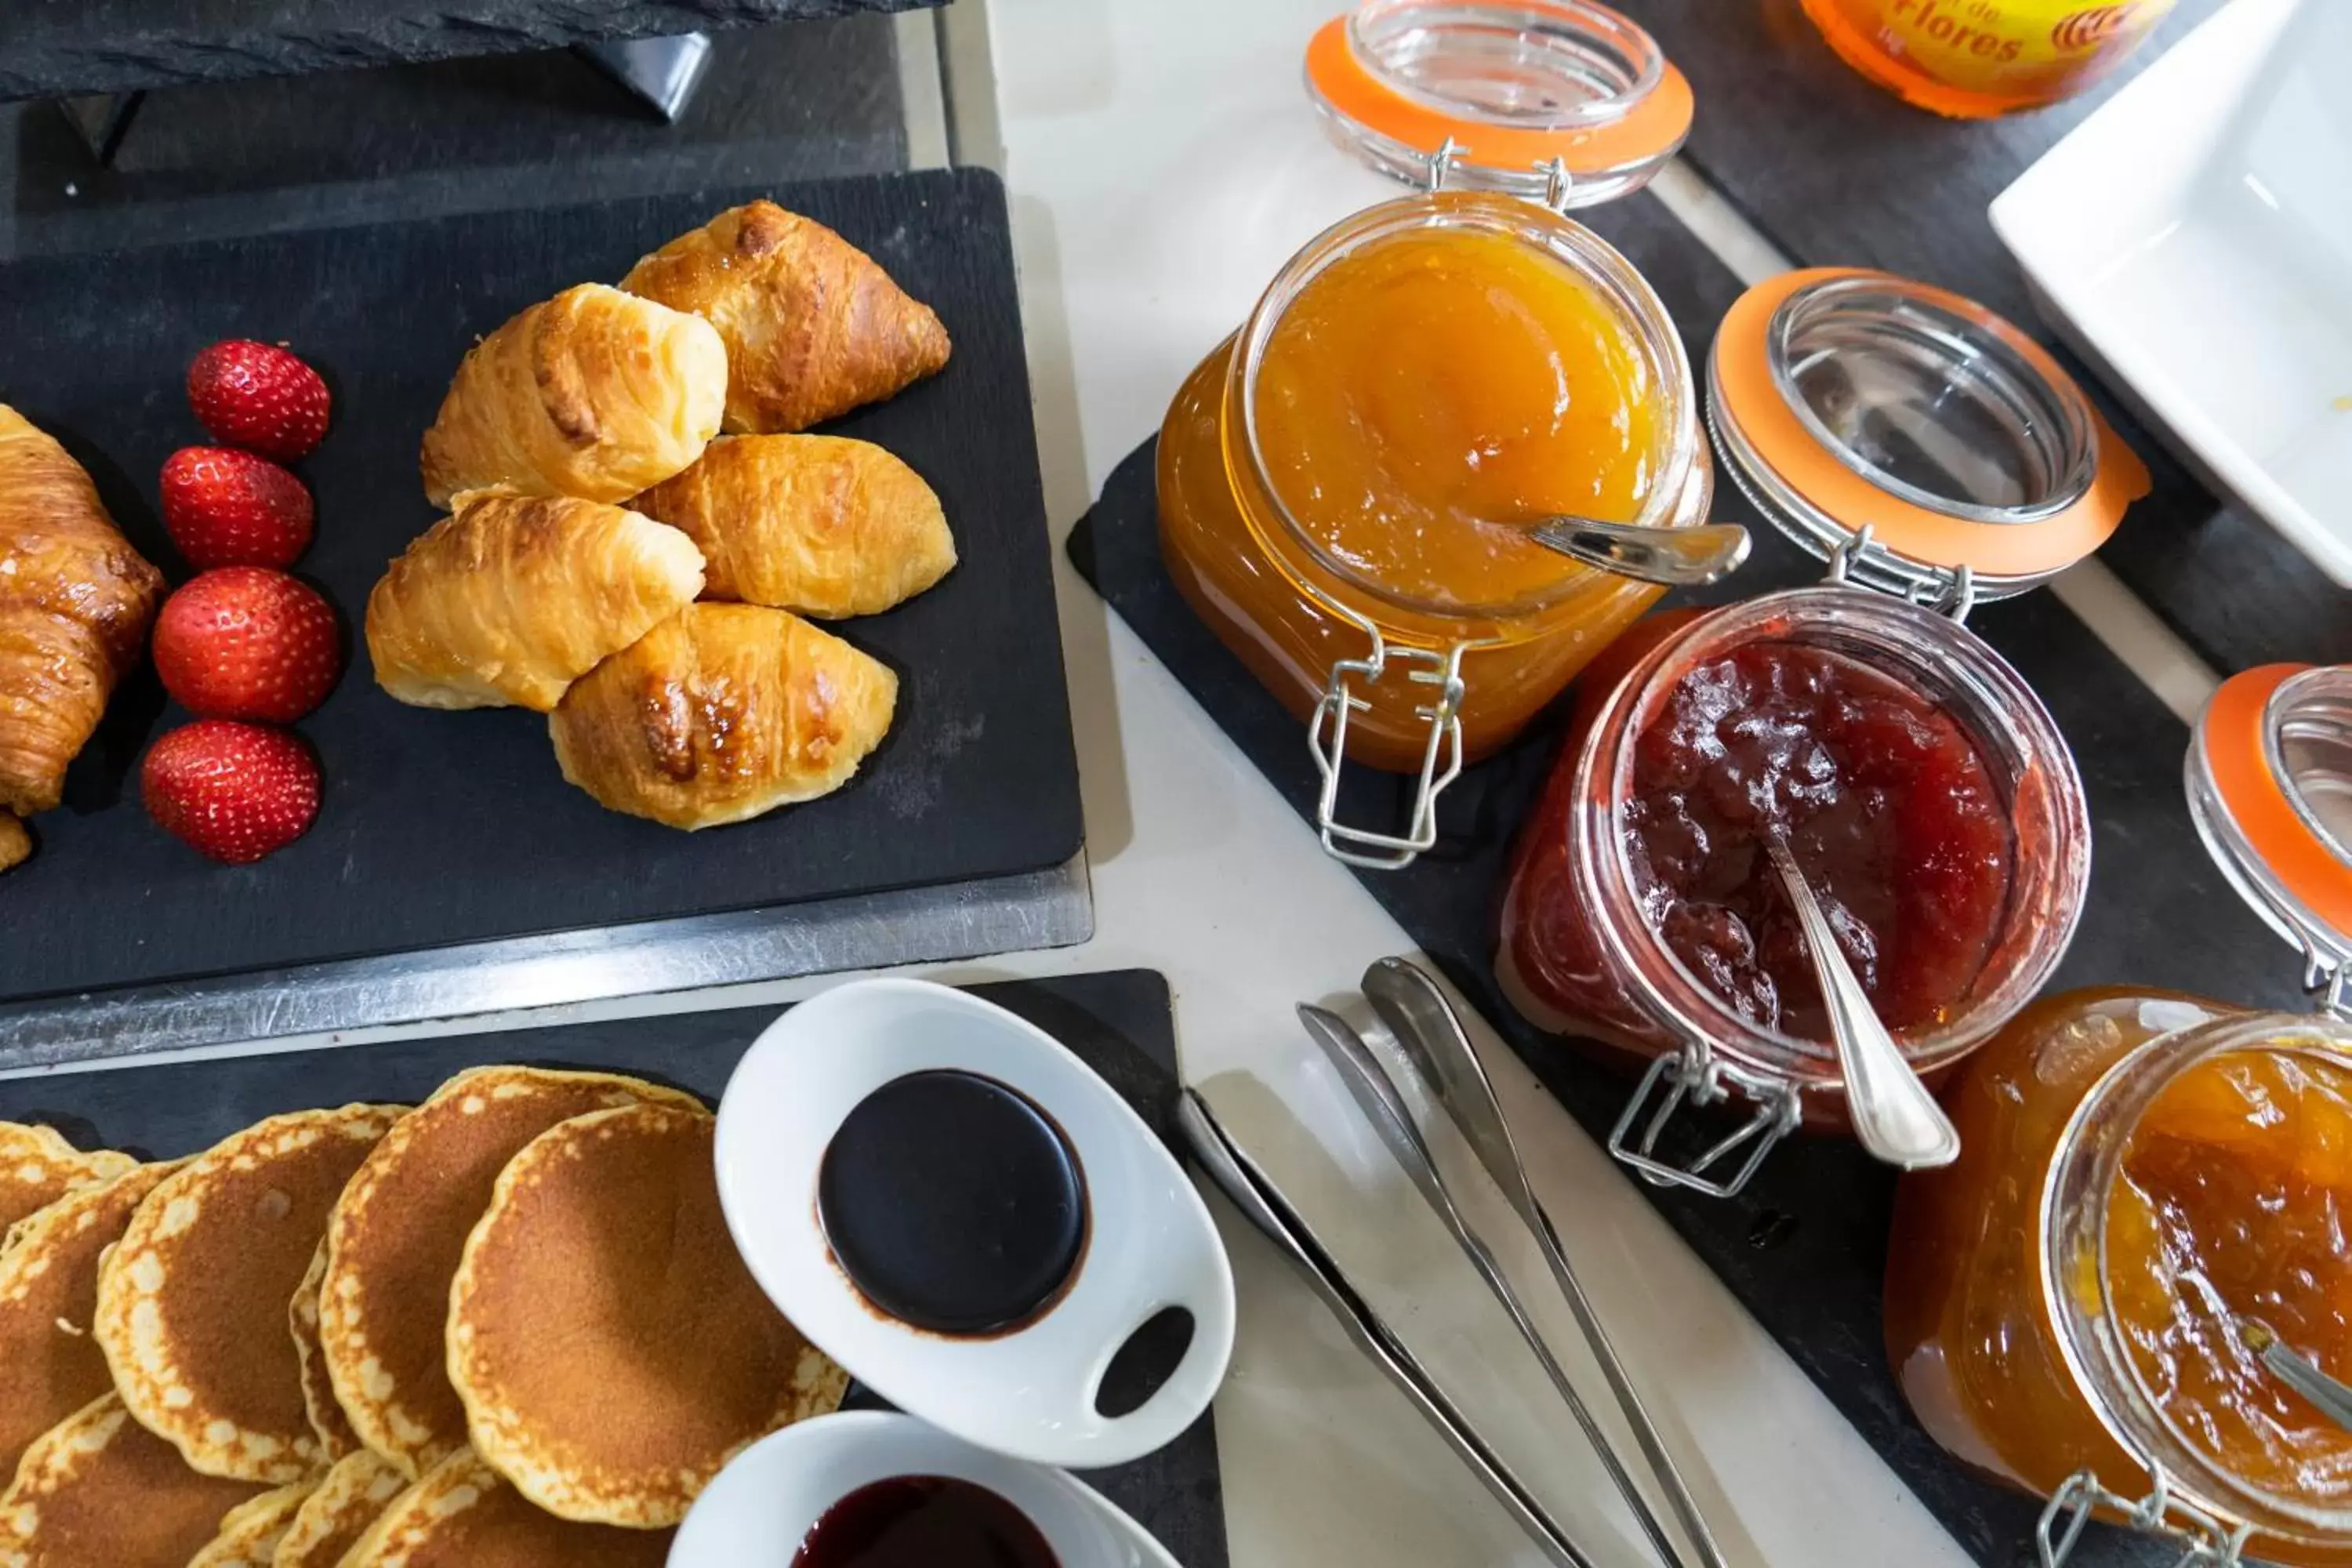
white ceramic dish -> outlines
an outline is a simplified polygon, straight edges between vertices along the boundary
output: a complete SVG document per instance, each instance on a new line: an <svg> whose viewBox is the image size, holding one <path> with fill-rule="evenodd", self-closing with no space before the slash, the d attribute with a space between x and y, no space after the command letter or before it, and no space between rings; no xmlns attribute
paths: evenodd
<svg viewBox="0 0 2352 1568"><path fill-rule="evenodd" d="M1229 1262L1204 1205L1180 1165L1122 1099L1064 1047L1020 1017L956 990L913 980L882 979L844 984L795 1007L762 1034L740 1063L722 1098L717 1134L717 1177L730 1228L755 1279L800 1330L864 1384L908 1412L972 1444L1042 1464L1096 1468L1128 1462L1169 1443L1206 1410L1231 1358L1235 1302ZM1033 1323L993 1338L959 1338L923 1332L883 1315L855 1288L835 1259L815 1213L820 1161L845 1116L872 1091L907 1073L957 1068L995 1079L1031 1099L1061 1126L1084 1172L1092 1224L1083 1262L1062 1299ZM1140 1408L1113 1418L1096 1410L1096 1396L1113 1356L1141 1325L1170 1306L1192 1314L1193 1335L1175 1371Z"/></svg>
<svg viewBox="0 0 2352 1568"><path fill-rule="evenodd" d="M2352 5L2343 0L2233 0L2102 106L1993 201L1991 223L2020 262L2048 319L2215 489L2271 525L2338 584L2352 587Z"/></svg>
<svg viewBox="0 0 2352 1568"><path fill-rule="evenodd" d="M787 1568L812 1527L834 1502L872 1482L907 1475L945 1476L983 1486L1013 1504L1035 1525L1065 1568L1181 1568L1175 1560L1136 1522L1077 1479L1053 1468L1024 1463L972 1447L905 1415L860 1412L826 1416L797 1424L755 1444L731 1461L699 1496L672 1544L667 1568Z"/></svg>

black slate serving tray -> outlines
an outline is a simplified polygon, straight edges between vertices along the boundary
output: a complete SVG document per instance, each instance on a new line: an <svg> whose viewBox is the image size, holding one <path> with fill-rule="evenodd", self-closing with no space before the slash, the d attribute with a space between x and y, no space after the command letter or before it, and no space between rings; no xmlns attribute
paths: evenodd
<svg viewBox="0 0 2352 1568"><path fill-rule="evenodd" d="M1800 265L1876 266L1953 289L2036 331L2040 321L2017 264L1991 229L1985 209L2011 181L2142 68L2219 8L2221 0L2182 0L2119 69L2084 96L2047 109L1985 121L1952 121L1913 108L1854 73L1832 52L1792 0L1620 0L1691 79L1698 105L1685 156ZM2101 558L2222 674L2267 661L2352 661L2352 594L2336 585L2264 523L2216 500L2072 353L2054 349L2150 467L2155 487Z"/></svg>
<svg viewBox="0 0 2352 1568"><path fill-rule="evenodd" d="M2250 1003L2300 1007L2294 960L2227 887L2199 845L2180 790L2187 730L2053 597L2038 595L1978 608L1969 624L2009 657L2042 696L2079 759L2096 839L2089 904L2055 984L2153 984ZM1805 1138L1782 1144L1738 1199L1714 1200L1644 1186L1650 1200L1973 1556L1987 1565L2030 1564L2037 1503L1961 1468L1911 1420L1886 1366L1881 1334L1882 1285L1895 1175L1847 1141ZM1521 739L1462 776L1440 800L1441 844L1405 871L1358 873L1366 887L1502 1034L1585 1130L1605 1141L1633 1083L1523 1021L1496 991L1490 967L1509 842L1554 761L1567 713L1564 700ZM1302 729L1191 613L1164 573L1157 543L1152 444L1124 459L1069 541L1073 561L1299 813L1311 821L1319 784ZM1582 216L1639 266L1675 315L1696 363L1739 286L1653 198L1643 195ZM1757 540L1754 558L1731 581L1688 602L1716 602L1819 580L1822 568L1776 534L1727 482L1718 486L1715 516L1745 523ZM1400 781L1350 768L1340 808L1349 823L1402 823L1407 797ZM2171 1562L2156 1544L2102 1528L2075 1554L2084 1568Z"/></svg>
<svg viewBox="0 0 2352 1568"><path fill-rule="evenodd" d="M938 588L889 613L835 628L899 672L899 707L890 737L841 793L740 826L689 835L605 811L560 778L541 717L514 709L444 713L398 705L376 688L357 639L341 685L300 727L320 753L326 779L322 816L304 839L257 865L228 869L205 862L148 822L137 799L136 767L149 740L182 720L146 669L126 683L69 776L65 807L35 819L37 854L0 881L0 1001L1041 870L1067 861L1084 837L1003 193L993 174L959 170L772 188L691 190L653 199L313 232L0 266L0 397L56 435L89 467L124 531L177 582L185 576L153 513L154 474L174 447L205 439L181 392L185 363L205 342L235 335L289 342L322 368L337 395L334 427L302 470L319 500L318 542L298 566L354 629L383 565L435 519L416 474L416 447L466 347L519 309L578 280L616 279L643 252L737 202L767 194L841 230L940 313L956 344L941 374L826 428L878 442L907 459L941 495L962 562Z"/></svg>
<svg viewBox="0 0 2352 1568"><path fill-rule="evenodd" d="M941 0L17 0L0 10L0 100L74 95L556 47L573 43L648 37L793 19L908 9Z"/></svg>
<svg viewBox="0 0 2352 1568"><path fill-rule="evenodd" d="M356 1101L397 1103L419 1100L457 1071L485 1063L517 1062L620 1070L683 1087L715 1104L739 1058L780 1010L759 1007L517 1030L0 1080L0 1120L55 1124L83 1147L118 1147L154 1159L191 1154L265 1117L293 1110ZM1055 1037L1114 1088L1181 1156L1172 1120L1180 1081L1169 989L1156 971L1131 970L978 986L974 994L1008 1009ZM1086 1479L1143 1524L1188 1568L1224 1568L1228 1561L1213 1416L1206 1415L1173 1444L1133 1464L1086 1475ZM851 1404L872 1408L879 1402L853 1389Z"/></svg>

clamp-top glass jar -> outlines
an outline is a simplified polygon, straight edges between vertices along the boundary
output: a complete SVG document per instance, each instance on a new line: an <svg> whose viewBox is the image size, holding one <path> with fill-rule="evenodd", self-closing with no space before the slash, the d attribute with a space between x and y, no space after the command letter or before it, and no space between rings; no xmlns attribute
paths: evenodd
<svg viewBox="0 0 2352 1568"><path fill-rule="evenodd" d="M1690 121L1689 88L1636 26L1588 0L1465 5L1377 0L1319 33L1307 56L1310 89L1336 136L1381 169L1426 183L1425 191L1355 214L1312 241L1276 277L1241 331L1213 350L1174 398L1158 451L1160 545L1171 576L1197 614L1274 694L1307 721L1325 786L1318 824L1328 850L1359 866L1402 866L1436 839L1435 797L1464 765L1511 738L1662 592L1550 552L1526 536L1534 523L1560 513L1666 528L1704 521L1713 481L1691 371L1665 308L1631 264L1565 211L1639 186L1678 146ZM1420 777L1408 823L1397 833L1337 822L1338 776L1346 760Z"/></svg>
<svg viewBox="0 0 2352 1568"><path fill-rule="evenodd" d="M2024 680L1962 624L1975 601L2022 591L2097 548L2146 483L2146 472L2050 356L2004 320L1943 291L1882 274L1828 270L1788 274L1753 288L1727 314L1709 358L1709 419L1728 472L1778 530L1831 563L1830 582L1704 613L1682 611L1636 630L1587 673L1561 759L1516 849L1496 949L1496 979L1519 1012L1550 1030L1647 1065L1611 1138L1612 1152L1648 1179L1725 1196L1740 1189L1777 1140L1801 1126L1845 1129L1844 1088L1798 924L1763 849L1782 837L1841 932L1843 952L1915 1068L1931 1079L1948 1071L2025 1005L2064 954L2087 885L2091 837L2080 780L2065 742ZM1660 1153L1662 1135L1684 1105L1746 1101L1748 1112L1727 1135L1680 1161Z"/></svg>
<svg viewBox="0 0 2352 1568"><path fill-rule="evenodd" d="M2215 860L2260 915L2300 950L2318 1016L2255 1012L2146 987L2074 992L2042 1000L1965 1065L1945 1098L1964 1144L1957 1164L1902 1181L1885 1283L1888 1354L1911 1408L1939 1444L1970 1465L2051 1500L2039 1532L2042 1563L2063 1563L2090 1512L2180 1537L2187 1560L2227 1566L2247 1556L2297 1564L2352 1563L2352 1436L2283 1379L2263 1348L2273 1340L2326 1375L2352 1379L2352 1254L2343 1237L2352 1208L2352 1022L2345 1011L2352 934L2352 669L2269 667L2226 681L2199 721L2187 767L2190 810Z"/></svg>

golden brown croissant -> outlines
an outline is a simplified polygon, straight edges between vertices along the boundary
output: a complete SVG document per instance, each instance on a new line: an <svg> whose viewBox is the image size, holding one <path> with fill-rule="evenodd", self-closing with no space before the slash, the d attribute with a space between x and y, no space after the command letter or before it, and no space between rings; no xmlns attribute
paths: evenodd
<svg viewBox="0 0 2352 1568"><path fill-rule="evenodd" d="M13 812L0 811L0 871L5 871L29 857L32 847L28 832L21 821Z"/></svg>
<svg viewBox="0 0 2352 1568"><path fill-rule="evenodd" d="M366 606L365 637L377 681L393 698L419 706L452 709L515 704L544 712L552 710L569 684L695 597L703 583L702 558L690 539L679 531L622 508L588 500L467 493L458 496L456 510L415 540L376 584Z"/></svg>
<svg viewBox="0 0 2352 1568"><path fill-rule="evenodd" d="M425 493L439 507L461 490L496 489L527 495L571 495L604 501L620 501L689 465L718 429L727 393L727 350L708 321L602 285L580 285L520 312L476 345L462 362L421 449Z"/></svg>
<svg viewBox="0 0 2352 1568"><path fill-rule="evenodd" d="M164 579L116 530L87 473L58 444L5 405L0 405L0 808L22 816L57 805L67 768L94 731L116 682L138 661Z"/></svg>
<svg viewBox="0 0 2352 1568"><path fill-rule="evenodd" d="M708 319L725 340L730 367L724 428L736 432L794 432L891 395L943 367L951 351L947 332L930 309L905 294L877 262L830 229L764 200L723 214L640 260L623 281L624 289Z"/></svg>
<svg viewBox="0 0 2352 1568"><path fill-rule="evenodd" d="M838 638L782 610L743 605L697 604L684 609L571 687L550 722L562 775L607 807L689 830L748 819L781 805L818 797L844 784L887 732L895 707L897 678L889 668Z"/></svg>
<svg viewBox="0 0 2352 1568"><path fill-rule="evenodd" d="M911 468L880 447L847 438L799 435L719 437L694 466L635 499L632 508L686 531L704 552L707 598L746 601L828 619L879 613L932 586L956 563L955 545L937 496Z"/></svg>

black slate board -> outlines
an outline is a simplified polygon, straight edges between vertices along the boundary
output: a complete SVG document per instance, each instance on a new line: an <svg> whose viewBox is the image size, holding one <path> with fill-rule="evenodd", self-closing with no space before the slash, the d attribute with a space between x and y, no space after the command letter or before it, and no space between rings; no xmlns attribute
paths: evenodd
<svg viewBox="0 0 2352 1568"><path fill-rule="evenodd" d="M941 313L957 344L942 374L827 427L895 450L934 485L958 536L962 563L939 587L887 615L840 624L843 636L896 667L902 681L893 733L844 791L747 825L688 835L605 811L561 779L541 718L516 709L444 713L395 704L373 683L362 648L328 703L302 723L326 770L324 811L309 835L265 862L231 870L204 861L149 823L136 798L135 765L148 740L179 720L147 671L128 683L68 778L67 806L36 820L38 853L0 883L0 999L30 996L1039 870L1069 859L1084 837L1003 194L993 174L970 171L902 175L327 231L0 266L0 393L89 464L119 522L151 558L176 566L152 509L153 475L173 447L203 437L180 391L184 364L205 342L238 335L289 341L320 365L337 392L336 426L303 470L319 498L319 541L299 565L353 625L383 565L433 520L416 476L415 447L466 345L523 306L581 279L614 278L651 247L750 195L769 194L842 230Z"/></svg>
<svg viewBox="0 0 2352 1568"><path fill-rule="evenodd" d="M780 1010L758 1007L613 1021L0 1080L0 1120L55 1124L83 1147L120 1147L153 1159L192 1154L262 1118L288 1110L355 1101L402 1103L419 1100L457 1071L485 1063L511 1062L621 1070L685 1088L715 1103L738 1059ZM1172 1120L1180 1081L1170 994L1164 977L1152 971L1131 970L975 986L972 991L1051 1033L1109 1083L1181 1154ZM1142 1460L1085 1478L1147 1528L1188 1568L1225 1568L1228 1560L1213 1415L1206 1415L1174 1443ZM869 1408L878 1402L856 1390L851 1402Z"/></svg>
<svg viewBox="0 0 2352 1568"><path fill-rule="evenodd" d="M2045 595L1980 607L1969 623L2020 668L2051 709L2081 763L2096 837L2090 902L2056 984L2152 983L2245 1002L2300 1006L2294 960L2227 888L2196 840L2180 790L2186 729L2060 605ZM2037 1504L1959 1468L1913 1423L1885 1364L1880 1300L1895 1174L1847 1142L1807 1138L1782 1145L1739 1198L1723 1202L1643 1186L1644 1194L1973 1556L1989 1566L2030 1563ZM1516 743L1465 773L1440 801L1441 845L1405 871L1359 873L1365 886L1496 1027L1586 1130L1604 1141L1632 1084L1524 1022L1496 992L1490 966L1508 842L1552 764L1566 715L1564 700ZM1165 574L1157 549L1152 445L1122 461L1069 543L1076 565L1302 816L1311 819L1318 784L1299 725L1190 613ZM1639 196L1591 214L1590 221L1633 260L1673 310L1696 358L1738 285L1652 197ZM1719 601L1820 579L1822 567L1775 534L1727 484L1717 490L1716 516L1746 523L1757 538L1755 558L1732 580L1693 602ZM1340 808L1349 822L1402 823L1405 798L1399 781L1351 769ZM2104 1531L2074 1559L2086 1568L2169 1562L2149 1543Z"/></svg>
<svg viewBox="0 0 2352 1568"><path fill-rule="evenodd" d="M574 43L658 37L799 18L913 9L943 0L14 0L0 10L0 100L129 91L163 86L549 48Z"/></svg>
<svg viewBox="0 0 2352 1568"><path fill-rule="evenodd" d="M1622 0L1692 80L1698 106L1685 155L1785 252L1804 265L1875 266L1939 284L1977 299L2047 340L2017 266L1987 219L1989 202L2101 102L2219 6L2221 0L2181 0L2155 35L2111 77L2083 97L2041 110L1989 121L1956 121L1912 108L1858 76L1832 53L1791 0ZM2352 594L2336 587L2264 524L2217 502L2068 351L2054 350L2152 468L2156 492L2137 505L2099 557L2224 675L2264 661L2352 661Z"/></svg>

